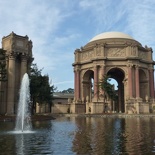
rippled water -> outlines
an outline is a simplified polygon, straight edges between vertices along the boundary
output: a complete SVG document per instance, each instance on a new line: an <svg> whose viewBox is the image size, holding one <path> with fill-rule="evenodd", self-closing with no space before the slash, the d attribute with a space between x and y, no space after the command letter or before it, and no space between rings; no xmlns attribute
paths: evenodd
<svg viewBox="0 0 155 155"><path fill-rule="evenodd" d="M72 155L76 154L83 155L121 155L119 154L126 155L147 155L155 154L155 118L151 117L147 117L139 118L141 117L127 118L107 118L91 117L87 118L83 117L73 117L69 118L64 117L49 121L40 121L33 122L33 131L29 133L16 133L13 131L15 126L14 122L0 122L0 155L40 155L44 154L49 155Z"/></svg>

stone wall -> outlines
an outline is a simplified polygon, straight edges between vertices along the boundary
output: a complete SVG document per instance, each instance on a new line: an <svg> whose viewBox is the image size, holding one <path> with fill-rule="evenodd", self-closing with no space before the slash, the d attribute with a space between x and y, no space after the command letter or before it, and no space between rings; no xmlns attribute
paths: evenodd
<svg viewBox="0 0 155 155"><path fill-rule="evenodd" d="M52 106L51 111L51 113L70 113L70 104L54 104L54 106Z"/></svg>

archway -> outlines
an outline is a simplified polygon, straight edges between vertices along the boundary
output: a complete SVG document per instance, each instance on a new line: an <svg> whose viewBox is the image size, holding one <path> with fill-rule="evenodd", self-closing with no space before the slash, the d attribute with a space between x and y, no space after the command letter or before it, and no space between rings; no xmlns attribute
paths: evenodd
<svg viewBox="0 0 155 155"><path fill-rule="evenodd" d="M144 102L147 95L148 97L148 91L149 93L148 86L149 88L148 84L148 80L146 79L148 79L145 72L143 71L145 70L140 69L139 71L139 75L140 79L139 77L140 92L140 97Z"/></svg>
<svg viewBox="0 0 155 155"><path fill-rule="evenodd" d="M88 101L89 98L89 102L90 100L91 102L94 95L94 72L92 70L88 70L84 73L83 78L83 82L82 80L83 86L82 87L83 93L82 97L83 95L83 101L86 102L86 97Z"/></svg>
<svg viewBox="0 0 155 155"><path fill-rule="evenodd" d="M125 104L124 99L124 86L123 81L125 77L124 71L122 69L118 68L114 68L110 69L107 73L107 75L111 78L115 79L116 80L118 84L118 88L117 92L118 96L118 101L115 101L115 111L120 112L125 112L125 107L124 102Z"/></svg>

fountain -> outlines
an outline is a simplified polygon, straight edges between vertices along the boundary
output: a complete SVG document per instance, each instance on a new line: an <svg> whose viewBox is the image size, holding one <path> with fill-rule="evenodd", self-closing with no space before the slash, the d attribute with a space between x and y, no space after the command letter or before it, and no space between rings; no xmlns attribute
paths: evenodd
<svg viewBox="0 0 155 155"><path fill-rule="evenodd" d="M22 80L21 84L19 100L18 104L18 108L17 112L16 121L15 131L20 132L29 132L31 129L31 124L30 107L30 99L29 82L29 78L27 73L25 73Z"/></svg>

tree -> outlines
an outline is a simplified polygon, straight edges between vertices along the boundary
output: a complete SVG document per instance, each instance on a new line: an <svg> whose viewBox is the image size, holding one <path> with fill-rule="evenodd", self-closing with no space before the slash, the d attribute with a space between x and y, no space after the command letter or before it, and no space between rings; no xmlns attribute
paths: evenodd
<svg viewBox="0 0 155 155"><path fill-rule="evenodd" d="M0 49L0 81L6 81L7 74L6 65L6 58L5 53L6 51L2 49Z"/></svg>
<svg viewBox="0 0 155 155"><path fill-rule="evenodd" d="M103 96L105 97L109 97L110 99L115 100L117 96L115 90L114 91L113 85L112 85L108 82L111 80L109 79L110 77L106 75L105 74L101 80L100 78L99 84L99 88L104 92Z"/></svg>
<svg viewBox="0 0 155 155"><path fill-rule="evenodd" d="M72 88L68 88L67 90L63 90L62 93L74 93L74 89Z"/></svg>
<svg viewBox="0 0 155 155"><path fill-rule="evenodd" d="M32 114L33 112L36 108L36 102L38 102L40 104L46 103L50 105L51 107L53 97L54 85L50 86L49 79L48 75L46 75L42 76L41 71L42 73L42 68L40 71L38 68L36 64L32 64L30 72L30 90L32 105Z"/></svg>
<svg viewBox="0 0 155 155"><path fill-rule="evenodd" d="M2 49L0 49L0 102L2 102L2 97L4 96L4 92L3 88L4 89L3 85L4 84L2 83L7 81L7 77L6 62L6 51Z"/></svg>
<svg viewBox="0 0 155 155"><path fill-rule="evenodd" d="M98 83L100 90L104 93L102 94L104 98L104 104L106 101L107 97L111 99L113 101L117 100L117 95L113 87L114 86L109 83L110 79L109 80L110 76L104 75L102 79L100 79L99 84Z"/></svg>

